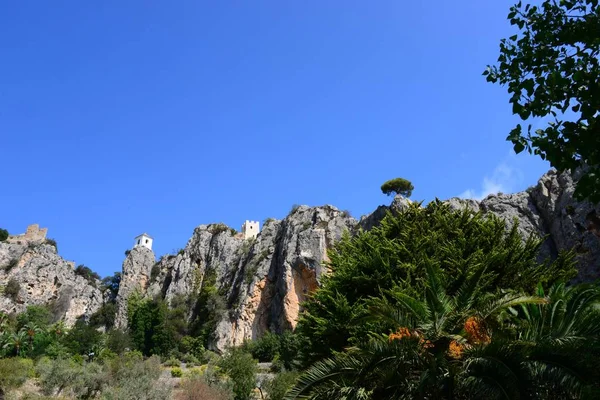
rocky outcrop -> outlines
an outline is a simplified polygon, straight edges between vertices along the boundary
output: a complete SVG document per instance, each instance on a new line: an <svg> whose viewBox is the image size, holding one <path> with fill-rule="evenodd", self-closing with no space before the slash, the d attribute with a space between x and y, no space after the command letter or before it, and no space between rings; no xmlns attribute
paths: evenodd
<svg viewBox="0 0 600 400"><path fill-rule="evenodd" d="M127 308L129 297L137 291L140 295L145 294L150 282L152 268L155 264L155 256L152 250L138 245L128 252L127 256L122 266L122 271L118 294L116 298L117 310L115 318L115 327L122 329L127 326Z"/></svg>
<svg viewBox="0 0 600 400"><path fill-rule="evenodd" d="M493 213L505 219L510 224L518 220L520 233L525 236L532 233L545 239L540 252L540 258L555 257L559 251L573 249L576 253L578 272L577 281L588 281L600 278L600 206L574 200L573 196L577 174L561 173L551 170L540 178L537 184L525 191L514 194L491 195L479 202L454 198L447 201L454 208L468 207L484 213Z"/></svg>
<svg viewBox="0 0 600 400"><path fill-rule="evenodd" d="M103 295L98 288L100 283L96 280L90 281L75 273L73 264L64 260L57 254L55 246L39 241L16 240L5 242L0 242L0 287L4 293L0 293L0 311L11 313L23 312L28 305L48 305L57 320L62 318L69 327L80 317L88 317L98 310L103 303ZM17 293L9 295L4 292L10 281L17 282L20 287Z"/></svg>
<svg viewBox="0 0 600 400"><path fill-rule="evenodd" d="M211 290L218 292L223 303L211 344L212 350L222 350L227 346L240 344L246 339L257 338L268 331L278 332L295 327L304 299L318 287L322 276L326 272L327 250L347 232L353 234L361 229L368 230L377 225L388 211L399 212L411 201L397 195L390 206L382 206L358 222L347 213L328 205L320 207L297 206L284 220L266 220L258 237L248 239L222 224L199 225L185 247L174 254L164 256L157 262L152 251L144 247L136 247L129 252L123 264L120 287L116 299L117 306L116 327L127 327L127 305L134 293L150 298L161 297L171 304L182 299L188 300L188 304L195 302L203 291ZM491 195L481 201L452 198L446 202L455 209L466 207L477 211L496 214L512 225L516 220L523 237L532 234L545 237L540 258L555 257L561 249L575 249L579 270L578 281L588 281L600 277L600 206L573 200L574 178L569 174L550 171L541 178L536 185L521 193ZM71 324L79 317L92 315L103 303L98 281L91 282L74 273L73 265L58 257L55 247L45 243L39 230L31 229L29 243L26 235L11 238L8 242L0 243L0 288L12 280L19 282L21 287L14 300L0 294L0 311L21 312L30 304L51 304L58 317ZM194 318L194 310L190 309L188 318Z"/></svg>
<svg viewBox="0 0 600 400"><path fill-rule="evenodd" d="M344 233L353 231L358 223L349 214L331 206L315 207L299 206L283 220L267 220L257 238L245 239L222 224L201 225L196 228L186 247L175 254L163 257L154 268L156 273L145 290L150 264L144 261L132 262L135 257L133 249L123 265L123 278L118 298L120 317L127 308L122 302L132 290L129 282L137 282L136 288L140 290L149 298L160 296L172 303L179 296L196 299L204 285L212 284L207 277L214 276L216 288L223 295L227 310L218 322L212 345L213 349L222 349L227 346L240 344L246 339L259 337L266 331L280 331L294 327L301 309L301 303L318 285L320 279L326 268L323 263L327 260L327 251Z"/></svg>

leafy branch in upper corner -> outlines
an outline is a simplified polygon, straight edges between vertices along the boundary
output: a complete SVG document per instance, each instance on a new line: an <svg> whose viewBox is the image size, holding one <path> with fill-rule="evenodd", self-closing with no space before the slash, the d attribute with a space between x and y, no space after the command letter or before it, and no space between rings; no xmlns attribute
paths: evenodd
<svg viewBox="0 0 600 400"><path fill-rule="evenodd" d="M513 113L525 121L531 118L543 118L548 120L546 127L532 131L532 124L527 125L527 133L519 123L508 135L507 140L512 141L516 154L526 150L550 162L552 166L560 170L573 170L584 165L584 173L577 184L575 196L580 199L587 199L596 203L600 201L600 34L600 8L597 0L546 0L539 6L519 3L510 8L508 19L511 25L518 27L519 33L500 41L500 54L497 65L490 66L483 72L488 82L497 83L507 86Z"/></svg>

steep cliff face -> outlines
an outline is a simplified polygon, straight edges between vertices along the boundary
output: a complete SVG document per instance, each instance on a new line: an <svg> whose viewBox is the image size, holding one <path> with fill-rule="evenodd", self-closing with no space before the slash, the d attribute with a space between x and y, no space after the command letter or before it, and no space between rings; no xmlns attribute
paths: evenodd
<svg viewBox="0 0 600 400"><path fill-rule="evenodd" d="M0 311L11 313L24 311L28 305L49 305L54 314L56 319L63 319L68 326L72 325L81 316L89 316L99 309L103 302L103 296L99 288L100 281L90 282L82 277L75 274L73 265L60 257L56 252L56 248L52 245L37 241L16 241L0 242L0 287L5 291L9 281L18 282L20 289L13 296L6 293L0 293Z"/></svg>
<svg viewBox="0 0 600 400"><path fill-rule="evenodd" d="M516 219L519 223L519 229L524 236L533 233L546 238L541 250L540 258L555 257L558 251L572 249L576 250L576 257L579 273L575 281L589 281L600 277L600 204L595 206L587 202L578 202L573 199L574 185L574 177L568 173L558 173L554 171L550 171L541 177L537 184L525 191L514 194L491 195L479 202L454 198L448 201L454 208L467 207L487 213L493 213L504 218L510 223Z"/></svg>
<svg viewBox="0 0 600 400"><path fill-rule="evenodd" d="M141 275L146 283L151 264L129 260L137 257L132 250L123 266L123 278L118 300L119 310L127 310L125 302L133 284L149 297L163 296L168 302L180 295L197 298L210 272L216 276L216 286L223 295L228 311L219 319L212 348L221 349L228 345L241 344L244 339L260 337L266 330L279 331L295 326L300 309L300 304L317 286L324 269L323 262L326 258L326 252L336 240L340 239L344 231L352 231L357 223L352 217L332 206L312 207L300 206L284 219L267 221L256 239L244 239L222 224L202 225L198 227L184 249L177 254L163 257L154 268L156 273L145 290L145 284L134 278ZM119 311L118 319L123 323L123 312Z"/></svg>
<svg viewBox="0 0 600 400"><path fill-rule="evenodd" d="M125 329L127 325L127 306L130 296L136 291L141 294L145 294L148 287L151 275L151 270L155 262L155 256L151 249L139 246L130 250L122 266L122 271L121 280L118 293L116 298L117 310L115 318L115 328Z"/></svg>

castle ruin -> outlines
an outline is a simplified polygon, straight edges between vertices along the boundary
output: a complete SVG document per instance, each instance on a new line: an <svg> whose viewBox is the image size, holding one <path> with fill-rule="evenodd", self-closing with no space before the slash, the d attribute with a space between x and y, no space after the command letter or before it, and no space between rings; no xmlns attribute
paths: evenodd
<svg viewBox="0 0 600 400"><path fill-rule="evenodd" d="M252 221L246 220L242 226L241 230L244 239L256 238L257 236L260 231L259 222L257 221Z"/></svg>
<svg viewBox="0 0 600 400"><path fill-rule="evenodd" d="M25 234L16 235L12 235L6 240L9 242L16 242L20 241L31 242L43 242L46 238L48 228L40 228L38 224L32 224L27 227Z"/></svg>

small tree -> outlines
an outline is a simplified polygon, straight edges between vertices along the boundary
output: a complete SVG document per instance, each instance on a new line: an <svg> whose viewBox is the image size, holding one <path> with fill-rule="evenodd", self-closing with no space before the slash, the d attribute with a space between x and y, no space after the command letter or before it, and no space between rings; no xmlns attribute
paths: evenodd
<svg viewBox="0 0 600 400"><path fill-rule="evenodd" d="M399 194L405 197L410 197L414 188L411 182L403 178L398 178L392 179L385 182L381 187L382 192L387 195L395 194Z"/></svg>
<svg viewBox="0 0 600 400"><path fill-rule="evenodd" d="M8 237L9 235L8 231L4 229L0 229L0 242L1 242L5 241Z"/></svg>
<svg viewBox="0 0 600 400"><path fill-rule="evenodd" d="M233 383L233 391L235 396L235 400L247 400L251 398L252 392L256 385L256 377L258 370L257 361L253 359L251 355L238 348L233 348L228 355L227 355L220 361L219 365L230 378Z"/></svg>

